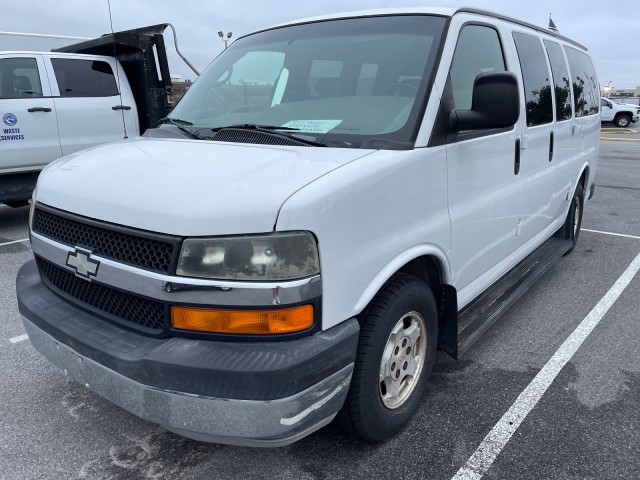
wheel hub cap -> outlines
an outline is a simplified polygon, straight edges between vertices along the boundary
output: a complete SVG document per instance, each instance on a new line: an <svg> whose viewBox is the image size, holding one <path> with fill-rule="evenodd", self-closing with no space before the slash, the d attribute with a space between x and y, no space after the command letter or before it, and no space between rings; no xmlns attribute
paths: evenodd
<svg viewBox="0 0 640 480"><path fill-rule="evenodd" d="M418 312L410 312L403 316L395 325L386 343L380 366L380 395L384 405L388 408L393 409L398 408L406 402L415 388L420 378L426 357L427 343L427 328L423 317Z"/></svg>
<svg viewBox="0 0 640 480"><path fill-rule="evenodd" d="M578 198L577 197L574 199L575 205L574 224L573 229L573 233L575 239L576 234L577 236L579 226L580 214L580 202Z"/></svg>

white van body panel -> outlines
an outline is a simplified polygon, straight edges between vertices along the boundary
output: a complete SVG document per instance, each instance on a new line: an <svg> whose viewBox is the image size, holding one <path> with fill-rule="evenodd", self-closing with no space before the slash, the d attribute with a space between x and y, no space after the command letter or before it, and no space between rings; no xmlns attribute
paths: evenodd
<svg viewBox="0 0 640 480"><path fill-rule="evenodd" d="M371 154L370 150L317 148L313 147L281 147L262 145L242 145L225 143L139 138L135 140L106 145L63 158L51 164L42 172L37 193L38 201L53 207L109 222L156 232L188 236L207 236L271 232L274 227L278 210L287 198L306 185L331 171L356 159Z"/></svg>
<svg viewBox="0 0 640 480"><path fill-rule="evenodd" d="M490 26L498 31L504 53L507 70L516 74L520 83L521 111L520 119L512 131L447 145L447 160L449 167L449 207L452 225L451 249L449 257L452 278L450 283L458 290L458 308L463 308L530 253L563 224L570 205L567 196L572 194L586 165L589 165L589 175L585 184L585 199L591 185L598 153L600 117L595 115L542 125L527 127L524 109L525 101L520 61L512 36L513 31L520 32L543 39L544 35L505 20L493 19L488 23L485 16L463 12L452 16L432 94L444 91L460 31L465 25L477 23ZM520 174L513 175L516 139L520 139ZM428 140L431 125L425 121L417 138ZM548 163L549 138L554 131L554 160ZM550 40L564 46L568 45L555 37ZM483 178L487 193L482 193Z"/></svg>
<svg viewBox="0 0 640 480"><path fill-rule="evenodd" d="M481 285L489 285L490 279L486 277L494 266L512 255L517 247L518 229L523 220L521 200L522 190L522 177L514 174L515 144L520 135L518 125L513 129L502 133L451 143L446 146L447 154L449 191L448 196L452 235L449 259L452 271L452 284L461 293L473 281L484 276ZM460 32L467 24L480 21L476 15L460 14L452 18L437 77L438 90L444 90ZM508 32L500 29L501 21L496 21L494 26L502 40L507 70L514 71L514 54L503 38ZM504 272L512 262L508 261L504 266ZM459 302L459 307L465 306Z"/></svg>
<svg viewBox="0 0 640 480"><path fill-rule="evenodd" d="M430 96L424 118L422 122L416 138L416 144L415 148L422 148L427 147L429 141L434 130L437 119L440 106L440 103L442 92L434 82Z"/></svg>
<svg viewBox="0 0 640 480"><path fill-rule="evenodd" d="M521 108L521 116L516 126L516 130L521 140L520 157L520 173L523 195L521 199L521 229L517 243L518 248L524 245L532 239L540 232L545 230L554 220L552 212L554 203L557 198L556 163L549 160L554 121L534 126L528 126L524 108ZM518 74L521 83L523 80L522 67L514 41L507 41L516 32L534 37L540 42L540 46L544 49L541 36L536 32L531 30L501 22L501 31L505 38L504 47L508 54L508 69ZM545 52L546 68L546 75L548 79L552 79L549 62ZM520 98L521 106L525 107L526 102L524 88L520 88Z"/></svg>
<svg viewBox="0 0 640 480"><path fill-rule="evenodd" d="M401 267L420 255L431 254L440 259L448 272L446 256L450 245L449 216L447 206L447 169L445 148L439 148L404 151L380 151L357 160L317 180L299 191L284 204L278 217L277 230L310 230L318 237L323 285L323 330L359 313L386 281Z"/></svg>

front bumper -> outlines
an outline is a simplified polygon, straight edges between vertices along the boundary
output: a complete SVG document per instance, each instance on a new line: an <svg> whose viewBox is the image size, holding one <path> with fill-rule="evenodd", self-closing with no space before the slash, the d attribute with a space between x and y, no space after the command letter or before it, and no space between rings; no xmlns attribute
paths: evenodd
<svg viewBox="0 0 640 480"><path fill-rule="evenodd" d="M33 261L24 265L19 272L16 285L20 310L26 330L34 347L73 379L130 412L184 436L198 440L249 446L282 446L296 441L330 422L341 407L348 391L356 351L359 328L356 320L352 319L325 332L300 339L283 342L227 342L179 338L160 339L147 337L107 322L65 301L43 285Z"/></svg>

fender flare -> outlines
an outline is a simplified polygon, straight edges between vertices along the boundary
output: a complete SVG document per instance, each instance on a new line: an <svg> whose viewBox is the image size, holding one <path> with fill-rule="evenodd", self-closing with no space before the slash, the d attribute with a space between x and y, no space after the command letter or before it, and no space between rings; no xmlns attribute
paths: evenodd
<svg viewBox="0 0 640 480"><path fill-rule="evenodd" d="M426 244L412 247L404 251L396 256L381 269L364 290L354 306L354 311L356 315L362 312L389 279L403 267L415 259L426 256L432 256L440 264L442 277L441 280L444 285L450 281L450 264L447 254L444 250L433 244Z"/></svg>

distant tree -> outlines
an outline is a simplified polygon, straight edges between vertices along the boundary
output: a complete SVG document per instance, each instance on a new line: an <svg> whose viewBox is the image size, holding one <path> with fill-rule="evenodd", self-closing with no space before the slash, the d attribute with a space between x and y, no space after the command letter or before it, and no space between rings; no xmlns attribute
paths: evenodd
<svg viewBox="0 0 640 480"><path fill-rule="evenodd" d="M526 116L528 125L537 125L551 122L553 117L552 111L551 86L546 86L537 91L532 91L526 104Z"/></svg>
<svg viewBox="0 0 640 480"><path fill-rule="evenodd" d="M573 84L575 112L576 117L580 117L589 114L586 108L587 103L584 97L584 80L577 76L578 83L574 82Z"/></svg>
<svg viewBox="0 0 640 480"><path fill-rule="evenodd" d="M568 78L564 77L562 79L564 86L562 87L557 85L555 86L556 108L556 116L557 120L567 119L571 118L571 106L570 83Z"/></svg>

